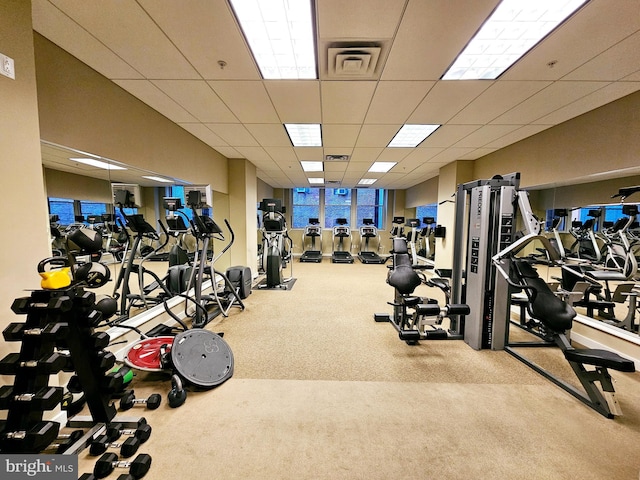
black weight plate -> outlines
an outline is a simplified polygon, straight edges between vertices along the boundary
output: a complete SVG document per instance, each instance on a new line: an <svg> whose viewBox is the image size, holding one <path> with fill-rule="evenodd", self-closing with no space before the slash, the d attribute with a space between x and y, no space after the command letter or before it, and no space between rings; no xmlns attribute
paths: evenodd
<svg viewBox="0 0 640 480"><path fill-rule="evenodd" d="M232 376L234 363L232 351L226 342L218 335L205 329L191 329L177 335L172 343L171 355L173 364L178 373L185 379L196 386L210 388L221 384Z"/></svg>

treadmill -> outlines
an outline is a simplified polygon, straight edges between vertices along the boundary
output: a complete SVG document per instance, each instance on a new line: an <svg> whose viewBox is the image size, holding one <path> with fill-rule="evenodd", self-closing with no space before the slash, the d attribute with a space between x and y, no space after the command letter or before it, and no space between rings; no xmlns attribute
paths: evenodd
<svg viewBox="0 0 640 480"><path fill-rule="evenodd" d="M351 232L350 228L347 224L347 218L336 218L336 224L333 229L333 244L332 263L354 263L354 259L350 252L345 250L344 239L349 237L349 246L351 249ZM339 240L336 246L336 238Z"/></svg>
<svg viewBox="0 0 640 480"><path fill-rule="evenodd" d="M387 259L380 257L378 253L370 250L370 239L376 238L378 250L380 246L380 239L377 228L374 225L373 219L369 218L363 218L363 226L360 227L360 251L358 255L359 260L364 264L381 264L385 263Z"/></svg>
<svg viewBox="0 0 640 480"><path fill-rule="evenodd" d="M309 223L305 228L303 236L303 246L306 238L310 238L310 248L303 252L299 262L318 263L322 262L322 231L319 220L318 218L309 218L308 223ZM319 249L316 249L316 239L319 239Z"/></svg>

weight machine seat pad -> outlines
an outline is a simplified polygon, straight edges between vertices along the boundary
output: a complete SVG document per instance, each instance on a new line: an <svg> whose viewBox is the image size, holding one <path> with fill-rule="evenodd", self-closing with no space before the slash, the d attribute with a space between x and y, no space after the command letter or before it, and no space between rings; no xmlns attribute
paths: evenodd
<svg viewBox="0 0 640 480"><path fill-rule="evenodd" d="M515 268L516 273L518 277L516 283L530 287L534 289L536 293L535 298L531 301L533 294L528 290L524 290L529 298L529 312L533 318L538 320L543 323L546 327L556 332L561 332L571 329L573 319L576 315L575 310L566 302L562 300L553 293L545 281L540 278L535 268L530 265L526 260L514 259L512 264Z"/></svg>
<svg viewBox="0 0 640 480"><path fill-rule="evenodd" d="M625 358L613 352L600 349L569 349L564 352L565 358L569 361L608 368L624 372L635 372L635 366L633 361Z"/></svg>
<svg viewBox="0 0 640 480"><path fill-rule="evenodd" d="M396 289L402 296L410 295L421 282L420 276L416 273L410 265L397 265L387 274L387 283Z"/></svg>
<svg viewBox="0 0 640 480"><path fill-rule="evenodd" d="M447 279L437 278L432 278L428 281L436 287L441 288L439 289L445 290L449 289L449 282Z"/></svg>

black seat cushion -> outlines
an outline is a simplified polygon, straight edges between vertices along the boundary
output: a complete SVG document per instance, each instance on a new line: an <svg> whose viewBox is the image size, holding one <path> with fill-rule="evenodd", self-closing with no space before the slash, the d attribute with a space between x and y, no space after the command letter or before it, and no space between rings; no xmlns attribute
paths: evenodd
<svg viewBox="0 0 640 480"><path fill-rule="evenodd" d="M576 315L575 311L569 304L562 300L554 294L546 283L539 276L535 268L524 260L514 260L513 265L517 274L516 283L532 287L535 291L535 296L530 290L524 290L529 298L529 313L533 318L538 320L548 328L555 332L562 332L571 328L573 319Z"/></svg>
<svg viewBox="0 0 640 480"><path fill-rule="evenodd" d="M598 349L569 349L564 352L565 357L568 361L614 369L615 370L625 372L635 372L635 367L634 362L610 351Z"/></svg>
<svg viewBox="0 0 640 480"><path fill-rule="evenodd" d="M399 265L388 272L387 281L392 287L396 288L401 295L410 295L421 282L419 275L414 271L411 265Z"/></svg>

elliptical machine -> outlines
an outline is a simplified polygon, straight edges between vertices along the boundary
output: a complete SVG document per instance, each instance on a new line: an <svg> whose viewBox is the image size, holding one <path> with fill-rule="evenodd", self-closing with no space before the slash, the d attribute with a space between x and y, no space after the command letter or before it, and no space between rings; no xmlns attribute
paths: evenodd
<svg viewBox="0 0 640 480"><path fill-rule="evenodd" d="M259 288L280 289L286 289L293 284L292 270L293 266L293 261L290 266L291 272L291 276L286 278L282 275L285 267L290 258L293 247L293 243L287 232L286 220L284 216L284 210L280 199L263 199L258 208L263 212L262 241L262 261L261 270L265 273L266 277L265 283L260 285Z"/></svg>

